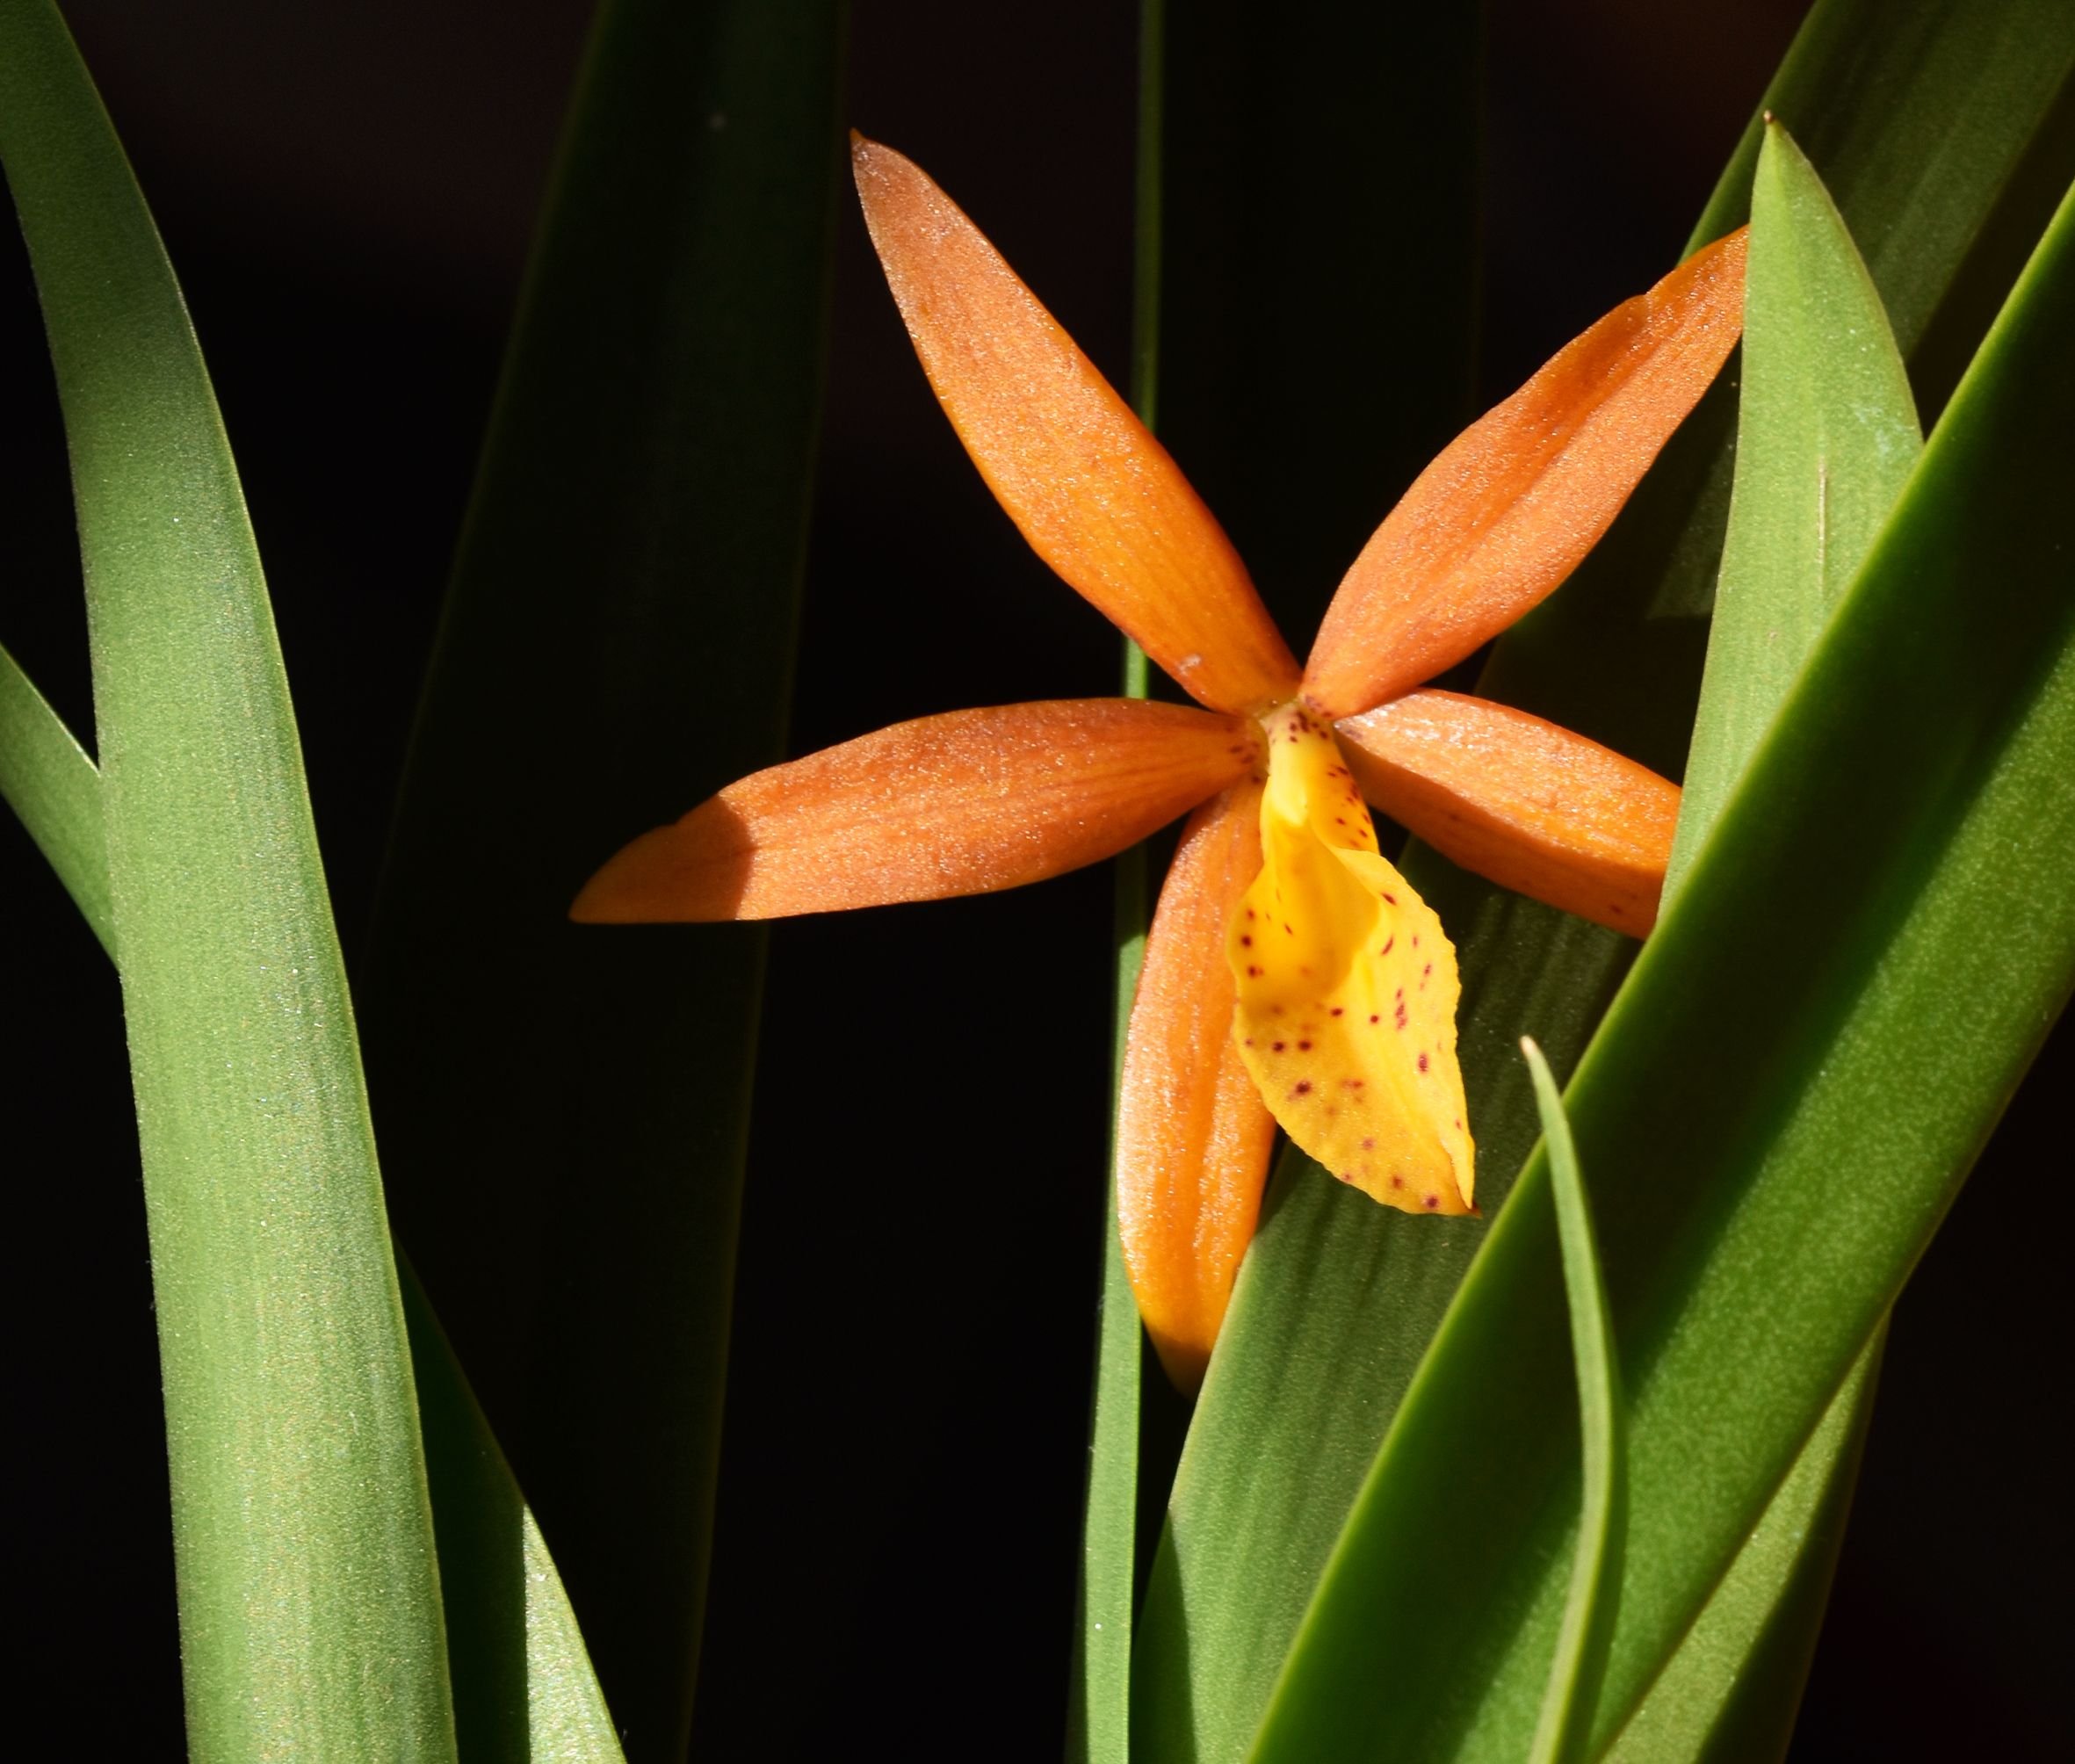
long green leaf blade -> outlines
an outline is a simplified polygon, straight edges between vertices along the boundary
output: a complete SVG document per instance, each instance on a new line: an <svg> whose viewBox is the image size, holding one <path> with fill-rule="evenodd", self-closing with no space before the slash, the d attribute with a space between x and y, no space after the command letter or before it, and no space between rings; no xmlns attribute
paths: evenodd
<svg viewBox="0 0 2075 1764"><path fill-rule="evenodd" d="M1854 1368L1706 1607L1604 1755L1620 1764L1668 1764L1694 1759L1748 1764L1785 1757L1843 1537L1872 1409L1884 1330Z"/></svg>
<svg viewBox="0 0 2075 1764"><path fill-rule="evenodd" d="M1768 122L1755 170L1735 481L1707 665L1666 894L1674 896L1727 797L1902 490L1922 446L1907 375L1869 275L1817 172L1778 122ZM1753 1730L1763 1724L1774 1752L1784 1747L1818 1627L1870 1411L1881 1341L1876 1337L1821 1426L1651 1696L1652 1724L1625 1739L1634 1757L1672 1743L1674 1755L1695 1755L1716 1723L1752 1756L1767 1749Z"/></svg>
<svg viewBox="0 0 2075 1764"><path fill-rule="evenodd" d="M1522 1046L1532 1076L1551 1176L1577 1381L1581 1459L1578 1536L1552 1660L1529 1753L1530 1764L1563 1764L1583 1756L1594 1701L1605 1669L1619 1594L1626 1520L1623 1406L1604 1284L1575 1146L1555 1082L1538 1046L1524 1037Z"/></svg>
<svg viewBox="0 0 2075 1764"><path fill-rule="evenodd" d="M408 1262L398 1269L423 1424L448 1630L458 1742L471 1756L617 1760L620 1748L558 1573L534 1521ZM67 849L70 862L59 873L108 954L115 955L107 899L99 771L11 656L0 650L0 791L41 849Z"/></svg>
<svg viewBox="0 0 2075 1764"><path fill-rule="evenodd" d="M448 1602L457 1730L463 1751L471 1758L536 1760L541 1764L618 1764L622 1750L563 1584L536 1521L408 1262L401 1266L403 1301L419 1387L443 1584Z"/></svg>
<svg viewBox="0 0 2075 1764"><path fill-rule="evenodd" d="M1146 1757L1196 1760L1238 1757L1252 1739L1276 1672L1392 1416L1484 1233L1474 1224L1397 1220L1291 1157L1278 1174L1197 1412L1138 1634L1137 1690ZM1916 315L1897 336L1907 351L1969 269L1978 216L2020 166L2075 56L2075 15L2047 0L1904 5L1887 0L1821 0L1764 103L1791 119L1829 171L1832 191L1856 238L1878 241L1868 261L1889 309ZM1675 771L1700 671L1699 613L1711 589L1728 501L1731 406L1706 401L1577 578L1501 642L1482 690L1551 717ZM1403 866L1457 941L1465 986L1460 1048L1491 1200L1533 1146L1538 1126L1514 1041L1530 1023L1559 1077L1572 1069L1632 958L1632 943L1479 883L1415 847ZM1713 237L1737 222L1757 148L1757 122L1695 238Z"/></svg>
<svg viewBox="0 0 2075 1764"><path fill-rule="evenodd" d="M1570 1116L1600 1190L1616 1332L1626 1346L1632 1404L1630 1553L1595 1736L1609 1739L1678 1645L1877 1327L2075 980L2075 599L2066 595L2061 533L2064 463L2075 439L2075 195L2069 198L1935 432L1899 507L1570 1088ZM1564 1415L1551 1396L1561 1297L1540 1263L1554 1248L1546 1164L1536 1160L1465 1286L1361 1502L1276 1706L1336 1723L1340 1754L1517 1757L1562 1605ZM1404 1695L1363 1701L1350 1637L1400 1637ZM1257 1753L1264 1760L1316 1756L1317 1729L1270 1724ZM1443 1502L1477 1514L1473 1532L1434 1525ZM1438 1607L1425 1590L1442 1583L1457 1596Z"/></svg>
<svg viewBox="0 0 2075 1764"><path fill-rule="evenodd" d="M112 952L112 908L109 900L105 837L95 764L10 653L0 648L0 793L14 810L103 944Z"/></svg>
<svg viewBox="0 0 2075 1764"><path fill-rule="evenodd" d="M1126 1764L1129 1756L1131 1639L1136 1610L1145 1345L1118 1226L1117 1130L1130 1017L1141 971L1149 925L1148 855L1143 843L1117 859L1113 937L1116 961L1109 1178L1102 1224L1102 1283L1070 1681L1066 1756L1069 1764ZM1166 0L1140 0L1139 43L1131 398L1135 413L1151 429L1157 423L1162 250ZM1135 641L1124 640L1123 694L1144 698L1151 683L1147 659Z"/></svg>
<svg viewBox="0 0 2075 1764"><path fill-rule="evenodd" d="M780 755L818 407L837 167L841 5L770 6L749 0L612 0L599 11L466 529L392 840L365 991L372 1075L401 1227L556 1552L614 1711L636 1756L683 1754L706 1584L763 936L750 928L602 931L565 922L576 888L621 843Z"/></svg>
<svg viewBox="0 0 2075 1764"><path fill-rule="evenodd" d="M208 380L173 276L116 138L60 18L44 0L0 4L0 148L38 278L70 449L87 582L109 882L137 1102L165 1396L190 1746L205 1760L300 1754L440 1759L454 1747L431 1521L410 1364L344 977L314 836L295 729L257 555Z"/></svg>
<svg viewBox="0 0 2075 1764"><path fill-rule="evenodd" d="M1823 183L1782 125L1768 121L1753 183L1735 481L1703 680L1666 893L1674 893L1785 694L1893 506L1922 448L1908 377L1873 283Z"/></svg>

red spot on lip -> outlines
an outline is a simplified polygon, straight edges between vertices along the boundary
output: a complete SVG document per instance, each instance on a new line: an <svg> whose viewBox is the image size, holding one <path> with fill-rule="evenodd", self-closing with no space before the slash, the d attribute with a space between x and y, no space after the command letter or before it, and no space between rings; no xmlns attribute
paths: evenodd
<svg viewBox="0 0 2075 1764"><path fill-rule="evenodd" d="M1302 1096L1309 1094L1312 1087L1309 1081L1301 1081L1293 1087L1292 1095L1298 1096Z"/></svg>
<svg viewBox="0 0 2075 1764"><path fill-rule="evenodd" d="M1247 971L1249 978L1257 978L1262 976L1264 971L1258 965L1249 965Z"/></svg>
<svg viewBox="0 0 2075 1764"><path fill-rule="evenodd" d="M1381 897L1385 902L1394 907L1398 904L1394 896L1385 891Z"/></svg>
<svg viewBox="0 0 2075 1764"><path fill-rule="evenodd" d="M1402 1189L1405 1185L1404 1178L1399 1175L1393 1174L1390 1179L1391 1187L1394 1189Z"/></svg>
<svg viewBox="0 0 2075 1764"><path fill-rule="evenodd" d="M1379 952L1381 956L1388 956L1394 947L1395 938L1393 934L1386 942Z"/></svg>
<svg viewBox="0 0 2075 1764"><path fill-rule="evenodd" d="M1418 1069L1422 1074L1428 1071L1429 1064L1428 1055L1423 1052L1418 1055L1417 1064Z"/></svg>
<svg viewBox="0 0 2075 1764"><path fill-rule="evenodd" d="M1311 1051L1312 1045L1309 1040L1300 1040L1298 1045L1298 1052L1307 1052Z"/></svg>
<svg viewBox="0 0 2075 1764"><path fill-rule="evenodd" d="M1429 1195L1424 1197L1424 1206L1429 1210L1438 1209L1439 1200L1438 1195Z"/></svg>
<svg viewBox="0 0 2075 1764"><path fill-rule="evenodd" d="M1362 1143L1362 1149L1367 1151L1374 1149L1374 1138L1365 1138Z"/></svg>
<svg viewBox="0 0 2075 1764"><path fill-rule="evenodd" d="M1271 1052L1280 1052L1285 1051L1286 1044L1283 1041L1277 1040L1271 1044Z"/></svg>
<svg viewBox="0 0 2075 1764"><path fill-rule="evenodd" d="M1348 1078L1341 1081L1343 1088L1358 1090L1363 1088L1365 1081L1358 1078ZM1364 1149L1371 1148L1373 1141L1364 1141Z"/></svg>
<svg viewBox="0 0 2075 1764"><path fill-rule="evenodd" d="M1381 1020L1379 1014L1370 1014L1368 1019L1370 1024L1374 1025L1379 1023Z"/></svg>
<svg viewBox="0 0 2075 1764"><path fill-rule="evenodd" d="M1344 1014L1344 1008L1339 1007L1333 1007L1330 1011L1330 1015L1334 1017L1339 1017Z"/></svg>

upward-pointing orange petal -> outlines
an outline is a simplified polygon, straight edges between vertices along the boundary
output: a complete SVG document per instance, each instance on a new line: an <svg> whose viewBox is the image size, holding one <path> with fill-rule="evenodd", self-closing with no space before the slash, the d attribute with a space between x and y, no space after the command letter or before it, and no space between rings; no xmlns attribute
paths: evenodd
<svg viewBox="0 0 2075 1764"><path fill-rule="evenodd" d="M1460 661L1554 590L1594 546L1663 445L1711 381L1740 335L1746 235L1741 229L1697 253L1645 293L1624 303L1559 352L1520 390L1471 426L1428 467L1376 532L1348 573L1326 615L1305 674L1305 697L1330 719L1356 714L1399 695Z"/></svg>
<svg viewBox="0 0 2075 1764"><path fill-rule="evenodd" d="M1189 1392L1200 1384L1257 1218L1276 1126L1233 1044L1234 984L1224 951L1230 920L1261 866L1260 784L1248 777L1197 811L1187 826L1160 898L1129 1025L1117 1124L1117 1195L1123 1250L1141 1316L1171 1381Z"/></svg>
<svg viewBox="0 0 2075 1764"><path fill-rule="evenodd" d="M1170 458L978 229L920 168L892 148L857 137L852 156L868 228L923 367L957 431L994 495L1040 556L1199 701L1228 712L1257 710L1293 693L1298 670L1225 535Z"/></svg>
<svg viewBox="0 0 2075 1764"><path fill-rule="evenodd" d="M591 923L758 919L992 892L1043 879L1116 854L1254 770L1260 747L1257 732L1243 719L1137 699L1041 702L954 712L900 724L741 780L670 825L644 835L615 856L580 893L571 916Z"/></svg>

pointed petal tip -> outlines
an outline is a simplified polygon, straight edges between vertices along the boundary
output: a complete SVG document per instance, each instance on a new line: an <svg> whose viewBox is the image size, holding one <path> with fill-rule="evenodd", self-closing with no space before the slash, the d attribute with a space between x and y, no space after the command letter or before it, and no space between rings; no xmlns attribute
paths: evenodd
<svg viewBox="0 0 2075 1764"><path fill-rule="evenodd" d="M1169 1382L1179 1394L1192 1400L1200 1392L1206 1373L1211 1353L1211 1344L1180 1340L1149 1329L1149 1337Z"/></svg>
<svg viewBox="0 0 2075 1764"><path fill-rule="evenodd" d="M682 822L650 830L624 846L586 882L569 908L568 920L582 924L619 924L710 922L734 916L686 888Z"/></svg>
<svg viewBox="0 0 2075 1764"><path fill-rule="evenodd" d="M867 141L853 145L853 170L868 231L919 358L948 417L1001 505L1047 566L1139 644L1191 697L1217 710L1252 712L1291 695L1299 671L1232 544L1170 456L982 233L922 168L894 149Z"/></svg>

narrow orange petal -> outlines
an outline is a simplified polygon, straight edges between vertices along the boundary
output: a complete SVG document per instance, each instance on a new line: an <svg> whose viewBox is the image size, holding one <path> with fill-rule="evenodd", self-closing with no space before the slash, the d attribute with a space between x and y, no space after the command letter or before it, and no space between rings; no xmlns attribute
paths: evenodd
<svg viewBox="0 0 2075 1764"><path fill-rule="evenodd" d="M1455 862L1502 886L1632 936L1645 936L1654 923L1680 804L1678 786L1594 741L1518 710L1453 693L1425 690L1337 726L1341 748L1367 799Z"/></svg>
<svg viewBox="0 0 2075 1764"><path fill-rule="evenodd" d="M1427 468L1369 541L1341 583L1324 620L1305 674L1305 694L1314 708L1332 719L1362 712L1401 694L1463 659L1557 589L1595 544L1667 439L1710 383L1740 335L1746 236L1741 229L1697 253L1645 293L1626 302L1565 348L1518 392L1472 425Z"/></svg>
<svg viewBox="0 0 2075 1764"><path fill-rule="evenodd" d="M895 150L855 137L854 170L871 239L925 371L961 439L1001 505L1049 566L1131 637L1193 697L1218 710L1249 712L1292 695L1298 671L1225 535L1168 454L982 235L922 170Z"/></svg>
<svg viewBox="0 0 2075 1764"><path fill-rule="evenodd" d="M1233 1032L1234 987L1224 951L1227 928L1238 903L1260 869L1260 784L1249 777L1197 810L1187 826L1160 897L1129 1024L1117 1129L1117 1225L1141 1317L1172 1382L1187 1393L1199 1385L1257 1218L1276 1125L1236 1050Z"/></svg>
<svg viewBox="0 0 2075 1764"><path fill-rule="evenodd" d="M591 923L757 919L991 892L1043 879L1116 854L1253 770L1260 741L1252 726L1239 719L1139 699L1047 701L954 712L900 724L739 781L671 825L642 835L613 857L585 886L571 913Z"/></svg>

